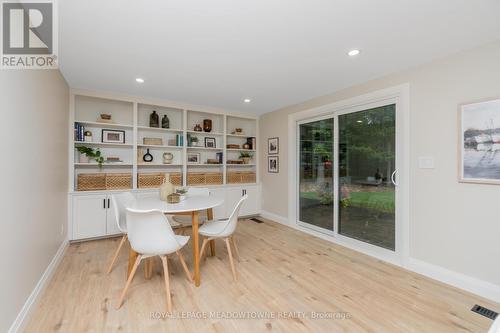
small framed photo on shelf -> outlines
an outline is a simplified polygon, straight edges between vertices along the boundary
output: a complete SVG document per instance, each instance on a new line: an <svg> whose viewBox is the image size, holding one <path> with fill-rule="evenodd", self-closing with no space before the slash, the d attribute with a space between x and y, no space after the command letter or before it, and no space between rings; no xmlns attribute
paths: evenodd
<svg viewBox="0 0 500 333"><path fill-rule="evenodd" d="M190 164L199 164L200 162L200 153L187 153L187 163Z"/></svg>
<svg viewBox="0 0 500 333"><path fill-rule="evenodd" d="M205 147L208 148L216 148L216 139L211 137L205 137Z"/></svg>
<svg viewBox="0 0 500 333"><path fill-rule="evenodd" d="M279 156L268 156L268 172L271 173L279 173Z"/></svg>
<svg viewBox="0 0 500 333"><path fill-rule="evenodd" d="M275 138L268 138L268 154L278 154L279 152L279 138L277 137L273 137Z"/></svg>
<svg viewBox="0 0 500 333"><path fill-rule="evenodd" d="M121 130L116 130L102 129L102 143L112 143L125 144L125 131Z"/></svg>

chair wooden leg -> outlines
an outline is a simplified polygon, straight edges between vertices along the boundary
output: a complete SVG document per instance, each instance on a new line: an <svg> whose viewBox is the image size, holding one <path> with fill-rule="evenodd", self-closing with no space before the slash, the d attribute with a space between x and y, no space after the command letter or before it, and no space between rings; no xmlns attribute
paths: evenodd
<svg viewBox="0 0 500 333"><path fill-rule="evenodd" d="M145 260L144 267L144 278L148 280L152 278L153 271L154 265L154 257L150 257Z"/></svg>
<svg viewBox="0 0 500 333"><path fill-rule="evenodd" d="M184 271L188 279L191 283L193 282L190 271L189 270L186 264L182 254L180 251L178 251L176 252L178 256Z"/></svg>
<svg viewBox="0 0 500 333"><path fill-rule="evenodd" d="M238 260L239 263L240 261L240 254L237 246L236 243L234 236L231 236L230 239L235 251L235 255L237 260Z"/></svg>
<svg viewBox="0 0 500 333"><path fill-rule="evenodd" d="M167 311L170 312L172 311L172 306L170 290L169 277L168 264L167 257L165 256L161 256L161 259L163 264L164 276L167 298Z"/></svg>
<svg viewBox="0 0 500 333"><path fill-rule="evenodd" d="M204 238L203 240L201 249L200 254L200 258L204 260L206 259L205 253L206 247L206 246L208 243L208 238Z"/></svg>
<svg viewBox="0 0 500 333"><path fill-rule="evenodd" d="M127 292L135 274L140 262L141 262L143 256L142 255L138 255L132 268L131 273L130 273L124 289L122 293L118 304L117 309L121 308L122 305Z"/></svg>
<svg viewBox="0 0 500 333"><path fill-rule="evenodd" d="M109 275L112 270L114 264L119 255L119 253L123 245L127 239L127 234L123 235L121 239L118 247L112 259L107 271L107 275L108 273Z"/></svg>
<svg viewBox="0 0 500 333"><path fill-rule="evenodd" d="M236 281L237 279L237 275L236 270L234 264L231 248L229 238L226 238L225 241L227 249L230 262L232 272L234 280Z"/></svg>

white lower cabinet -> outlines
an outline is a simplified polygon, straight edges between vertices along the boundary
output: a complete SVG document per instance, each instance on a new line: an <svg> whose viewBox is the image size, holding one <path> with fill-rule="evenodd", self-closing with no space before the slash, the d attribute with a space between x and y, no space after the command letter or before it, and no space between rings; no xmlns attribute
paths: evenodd
<svg viewBox="0 0 500 333"><path fill-rule="evenodd" d="M80 193L72 195L72 213L71 240L78 240L115 235L121 233L116 225L115 214L112 204L111 197L111 193L89 194ZM249 185L247 186L238 186L218 187L210 188L210 194L224 199L224 204L214 208L214 219L229 217L237 203L244 194L248 194L248 200L246 200L241 208L239 216L245 216L256 215L260 213L260 185ZM137 191L135 194L138 198L159 195L157 190L149 191Z"/></svg>
<svg viewBox="0 0 500 333"><path fill-rule="evenodd" d="M89 195L77 195L73 196L73 217L72 240L100 237L108 235L113 235L121 233L116 225L115 216L111 200L111 196L108 194L91 194Z"/></svg>

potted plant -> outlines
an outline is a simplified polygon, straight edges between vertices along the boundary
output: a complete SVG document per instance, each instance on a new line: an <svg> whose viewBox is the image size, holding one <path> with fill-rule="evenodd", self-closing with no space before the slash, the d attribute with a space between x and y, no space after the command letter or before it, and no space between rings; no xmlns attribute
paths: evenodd
<svg viewBox="0 0 500 333"><path fill-rule="evenodd" d="M252 159L253 155L251 153L247 152L241 152L240 155L240 159L242 159L244 164L249 164L251 159Z"/></svg>
<svg viewBox="0 0 500 333"><path fill-rule="evenodd" d="M95 160L100 168L102 167L104 161L104 157L101 154L100 150L98 149L94 150L93 148L83 146L77 147L77 149L80 154L80 162L83 163L89 163L90 160ZM85 155L86 159L81 157L84 157Z"/></svg>

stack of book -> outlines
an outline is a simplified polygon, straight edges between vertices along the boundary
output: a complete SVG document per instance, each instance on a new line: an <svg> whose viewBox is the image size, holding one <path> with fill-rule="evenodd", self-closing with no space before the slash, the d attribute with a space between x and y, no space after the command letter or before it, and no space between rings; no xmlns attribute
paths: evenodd
<svg viewBox="0 0 500 333"><path fill-rule="evenodd" d="M85 127L82 125L78 123L75 123L74 132L74 140L77 141L84 141L84 137Z"/></svg>
<svg viewBox="0 0 500 333"><path fill-rule="evenodd" d="M177 134L176 137L176 146L183 146L183 135L181 135Z"/></svg>

